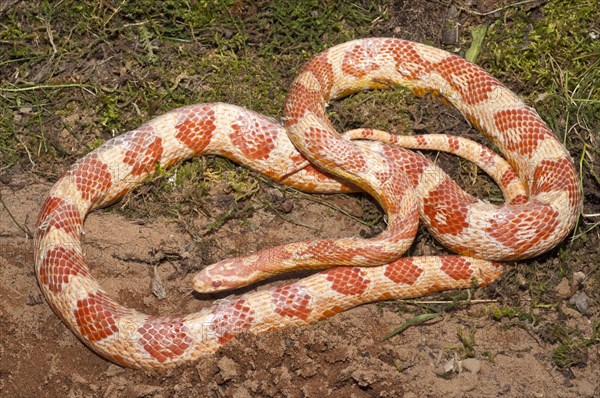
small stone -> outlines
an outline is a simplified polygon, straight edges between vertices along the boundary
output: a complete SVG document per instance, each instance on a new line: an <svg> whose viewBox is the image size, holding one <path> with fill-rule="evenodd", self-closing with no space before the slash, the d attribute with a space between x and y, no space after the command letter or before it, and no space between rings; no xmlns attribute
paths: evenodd
<svg viewBox="0 0 600 398"><path fill-rule="evenodd" d="M452 45L454 46L458 44L458 39L459 33L458 26L451 26L453 27L444 28L442 32L442 44L447 45Z"/></svg>
<svg viewBox="0 0 600 398"><path fill-rule="evenodd" d="M71 377L72 381L76 383L88 385L89 384L87 380L81 376L77 374L72 374Z"/></svg>
<svg viewBox="0 0 600 398"><path fill-rule="evenodd" d="M578 293L574 295L573 295L569 301L569 303L573 304L578 311L582 314L587 316L590 314L589 309L588 300L587 296L583 293Z"/></svg>
<svg viewBox="0 0 600 398"><path fill-rule="evenodd" d="M582 286L586 278L586 276L584 272L578 271L573 274L573 281L575 286Z"/></svg>
<svg viewBox="0 0 600 398"><path fill-rule="evenodd" d="M294 205L294 201L291 199L287 199L289 200L285 200L281 205L281 210L285 213L290 213L293 209Z"/></svg>
<svg viewBox="0 0 600 398"><path fill-rule="evenodd" d="M458 363L455 358L449 360L442 366L438 367L435 371L436 375L442 378L446 379L450 379L455 376L458 372Z"/></svg>
<svg viewBox="0 0 600 398"><path fill-rule="evenodd" d="M590 397L597 396L596 392L597 387L600 393L600 387L594 386L593 384L586 380L578 380L577 383L577 391L579 396L584 397Z"/></svg>
<svg viewBox="0 0 600 398"><path fill-rule="evenodd" d="M569 298L572 294L571 287L568 279L567 278L563 278L558 285L554 289L557 295L563 298Z"/></svg>
<svg viewBox="0 0 600 398"><path fill-rule="evenodd" d="M286 199L282 191L278 189L274 188L265 188L265 192L270 201L275 202L281 202Z"/></svg>
<svg viewBox="0 0 600 398"><path fill-rule="evenodd" d="M528 282L525 276L521 274L518 274L516 280L517 280L517 284L521 287L525 287L528 286Z"/></svg>
<svg viewBox="0 0 600 398"><path fill-rule="evenodd" d="M230 380L236 377L238 373L237 370L236 364L231 358L227 357L223 357L218 361L217 365L220 371L222 377L224 381Z"/></svg>
<svg viewBox="0 0 600 398"><path fill-rule="evenodd" d="M568 318L576 320L581 318L581 314L576 310L572 308L570 308L564 303L560 306L564 315Z"/></svg>
<svg viewBox="0 0 600 398"><path fill-rule="evenodd" d="M251 398L252 396L249 391L245 387L241 386L239 387L238 387L232 395L233 398Z"/></svg>
<svg viewBox="0 0 600 398"><path fill-rule="evenodd" d="M479 373L481 369L482 363L480 360L473 358L468 358L462 361L461 362L462 368L470 372L471 373L475 374Z"/></svg>
<svg viewBox="0 0 600 398"><path fill-rule="evenodd" d="M445 373L447 373L456 369L456 363L454 359L450 359L452 360L447 361L445 365L443 367Z"/></svg>
<svg viewBox="0 0 600 398"><path fill-rule="evenodd" d="M545 92L540 94L534 99L534 103L538 103L544 101L548 96L550 94Z"/></svg>
<svg viewBox="0 0 600 398"><path fill-rule="evenodd" d="M508 394L511 390L512 388L510 384L506 384L502 387L501 391L496 395L501 396Z"/></svg>

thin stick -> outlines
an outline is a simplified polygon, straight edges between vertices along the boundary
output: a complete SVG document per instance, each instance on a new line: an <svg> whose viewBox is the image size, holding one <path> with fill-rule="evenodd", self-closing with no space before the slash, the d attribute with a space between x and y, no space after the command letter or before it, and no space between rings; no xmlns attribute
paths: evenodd
<svg viewBox="0 0 600 398"><path fill-rule="evenodd" d="M284 186L279 185L272 181L259 175L258 178L263 182L267 184L272 187L283 190L302 197L310 201L323 205L332 209L340 213L361 224L373 228L374 224L365 221L353 215L347 211L339 207L322 200L318 199L312 195L310 195L296 189Z"/></svg>
<svg viewBox="0 0 600 398"><path fill-rule="evenodd" d="M323 205L332 209L363 225L370 227L374 227L374 224L363 220L343 209L326 201L317 198L307 194L301 191L294 190L294 193L298 194L307 200Z"/></svg>
<svg viewBox="0 0 600 398"><path fill-rule="evenodd" d="M4 208L7 212L7 213L12 220L29 238L33 238L33 234L27 229L19 223L10 211L7 206L3 200L1 193L0 196L0 203Z"/></svg>
<svg viewBox="0 0 600 398"><path fill-rule="evenodd" d="M273 211L276 216L291 224L309 229L318 232L322 231L321 230L294 220L290 218L285 216L278 210L276 208L266 201L260 201L253 199L253 202L266 207L272 211Z"/></svg>
<svg viewBox="0 0 600 398"><path fill-rule="evenodd" d="M54 42L53 35L51 28L48 22L49 21L44 20L47 34L48 36L49 41L53 50L53 55L57 54L58 51L56 46Z"/></svg>
<svg viewBox="0 0 600 398"><path fill-rule="evenodd" d="M525 0L519 1L487 12L481 13L481 12L469 10L463 7L458 7L460 10L472 15L481 16L487 16L495 13L501 11L518 6L531 3L539 3L538 7L548 2L547 0ZM440 3L443 4L445 3ZM449 4L444 4L447 5Z"/></svg>
<svg viewBox="0 0 600 398"><path fill-rule="evenodd" d="M43 89L51 89L74 88L98 88L98 86L88 85L90 84L71 83L66 84L48 85L37 85L25 87L10 88L6 87L0 87L0 91L9 92L18 92L31 91ZM104 90L110 91L105 88L100 88Z"/></svg>
<svg viewBox="0 0 600 398"><path fill-rule="evenodd" d="M36 166L36 165L29 150L24 142L18 137L16 137L19 142L24 148L28 156L28 158L34 169Z"/></svg>
<svg viewBox="0 0 600 398"><path fill-rule="evenodd" d="M588 218L600 217L600 213L588 214L582 213L582 216Z"/></svg>
<svg viewBox="0 0 600 398"><path fill-rule="evenodd" d="M445 300L400 300L400 302L404 303L420 305L421 304L452 304L456 303L455 301ZM474 299L472 300L466 300L460 304L477 304L496 303L499 301L495 299Z"/></svg>

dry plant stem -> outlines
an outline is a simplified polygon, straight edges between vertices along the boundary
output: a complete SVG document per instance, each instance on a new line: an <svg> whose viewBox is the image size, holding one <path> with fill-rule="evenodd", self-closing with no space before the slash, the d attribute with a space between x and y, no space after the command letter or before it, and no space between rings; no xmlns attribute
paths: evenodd
<svg viewBox="0 0 600 398"><path fill-rule="evenodd" d="M18 222L9 209L4 201L2 197L2 195L0 195L0 202L13 222L30 238L33 238L33 234L25 227L20 223Z"/></svg>

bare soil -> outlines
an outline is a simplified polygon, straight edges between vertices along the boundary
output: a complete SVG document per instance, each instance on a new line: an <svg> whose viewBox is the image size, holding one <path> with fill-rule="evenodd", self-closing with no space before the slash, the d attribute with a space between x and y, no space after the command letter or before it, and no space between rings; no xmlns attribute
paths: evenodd
<svg viewBox="0 0 600 398"><path fill-rule="evenodd" d="M94 110L83 111L86 103L76 96L59 98L74 111L57 119L45 114L54 146L65 149L32 164L26 155L0 175L0 193L4 204L0 208L0 395L8 397L324 397L600 397L600 346L596 343L576 345L593 335L598 319L598 264L600 241L596 230L573 243L567 243L538 259L510 266L506 276L490 287L476 290L467 305L465 291L439 295L419 302L388 302L362 306L313 325L237 338L201 362L161 372L151 372L121 368L101 358L85 347L64 325L46 303L38 287L33 268L31 240L23 229L31 232L44 197L64 169L98 138L108 138L98 125L93 127ZM287 242L328 237L377 234L384 226L379 209L365 195L307 196L279 189L246 172L248 180L260 187L251 198L236 204L231 187L222 182L208 184L202 197L193 197L201 206L195 211L186 188L165 195L163 179L133 193L122 202L91 214L85 223L85 256L98 280L117 301L147 313L164 315L194 312L223 295L201 296L190 293L192 273L212 262ZM476 19L436 2L387 2L389 17L368 34L397 36L442 46L447 23L476 24ZM407 104L408 118L419 131L449 131L474 133L459 115L435 101L424 99ZM479 195L498 191L475 172L452 158L442 155L438 161L470 191ZM384 341L386 335L416 315L444 311L444 315ZM587 213L600 213L600 190L591 177L584 177ZM120 58L131 38L115 34L109 47L102 47L102 59ZM444 252L422 230L410 253L414 255ZM88 78L120 75L108 62L98 66ZM556 349L573 340L567 363L557 364ZM84 128L86 134L76 138L61 126L65 123ZM494 310L515 308L527 316L495 316ZM584 294L588 301L585 311L569 300L576 294ZM335 108L340 121L346 116L360 118L360 114L344 114L343 103ZM498 5L491 1L476 2L481 12ZM229 11L249 14L261 11L248 6L241 11L235 5ZM16 107L15 118L26 118L29 110ZM233 214L211 230L219 214ZM270 281L254 288L261 289L281 282ZM376 118L394 117L384 109ZM211 158L209 166L218 170L218 161ZM556 331L563 326L570 340ZM577 271L586 277L582 280L573 276ZM68 66L77 72L80 65Z"/></svg>

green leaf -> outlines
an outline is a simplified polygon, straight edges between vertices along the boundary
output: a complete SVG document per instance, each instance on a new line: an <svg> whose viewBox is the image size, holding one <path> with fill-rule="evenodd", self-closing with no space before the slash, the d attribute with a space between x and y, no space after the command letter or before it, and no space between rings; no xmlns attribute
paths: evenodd
<svg viewBox="0 0 600 398"><path fill-rule="evenodd" d="M415 325L426 322L426 321L437 318L443 314L441 311L436 313L432 313L422 314L412 318L408 320L402 325L384 337L383 340L386 340L402 332L408 328Z"/></svg>
<svg viewBox="0 0 600 398"><path fill-rule="evenodd" d="M471 45L467 51L465 55L466 60L475 63L476 60L481 52L483 41L487 32L487 25L479 25L472 28L471 31L472 41Z"/></svg>

